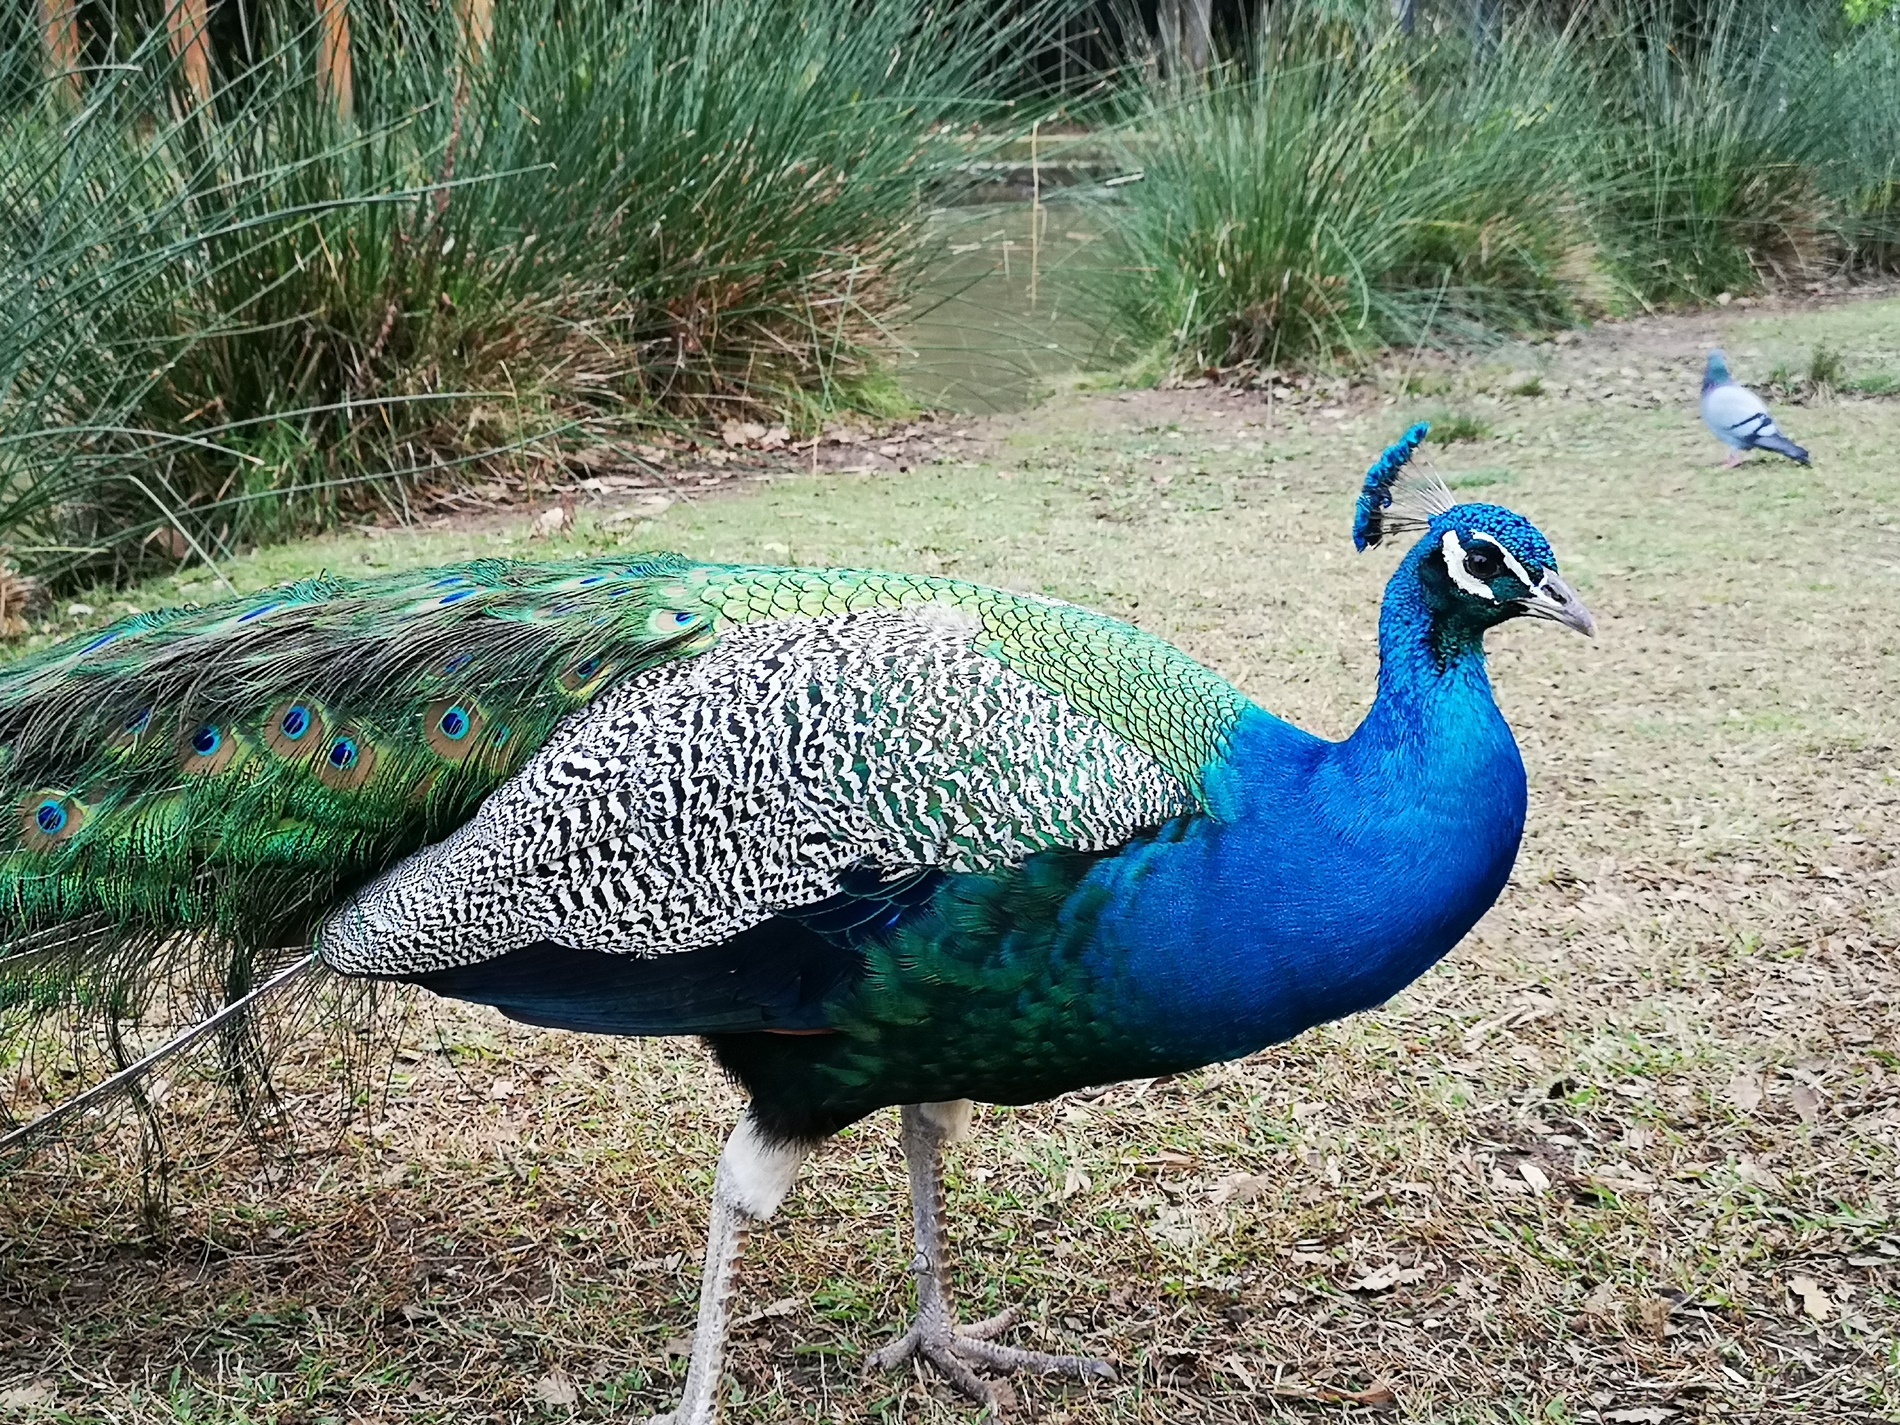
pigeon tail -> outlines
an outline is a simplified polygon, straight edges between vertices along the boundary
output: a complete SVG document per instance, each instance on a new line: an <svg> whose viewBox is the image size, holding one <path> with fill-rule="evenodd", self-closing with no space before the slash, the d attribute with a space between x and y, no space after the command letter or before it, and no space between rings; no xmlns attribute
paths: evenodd
<svg viewBox="0 0 1900 1425"><path fill-rule="evenodd" d="M1775 430L1755 435L1750 443L1751 448L1766 450L1782 455L1805 466L1811 465L1808 451Z"/></svg>

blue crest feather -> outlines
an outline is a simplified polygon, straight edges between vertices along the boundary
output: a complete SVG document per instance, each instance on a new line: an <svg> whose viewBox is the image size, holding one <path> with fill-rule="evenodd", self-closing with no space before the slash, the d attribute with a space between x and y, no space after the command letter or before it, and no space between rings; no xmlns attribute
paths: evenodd
<svg viewBox="0 0 1900 1425"><path fill-rule="evenodd" d="M1356 549L1361 551L1379 544L1386 534L1400 523L1387 515L1393 504L1395 484L1417 448L1429 432L1429 422L1421 421L1408 428L1398 441L1385 449L1368 471L1358 500L1353 535Z"/></svg>

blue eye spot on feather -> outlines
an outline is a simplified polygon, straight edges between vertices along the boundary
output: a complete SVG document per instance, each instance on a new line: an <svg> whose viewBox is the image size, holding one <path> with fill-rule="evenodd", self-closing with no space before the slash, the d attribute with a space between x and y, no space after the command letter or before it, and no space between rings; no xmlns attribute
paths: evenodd
<svg viewBox="0 0 1900 1425"><path fill-rule="evenodd" d="M82 655L99 649L116 640L121 635L116 631L107 631L83 647L80 651Z"/></svg>
<svg viewBox="0 0 1900 1425"><path fill-rule="evenodd" d="M126 719L122 726L122 731L127 735L135 737L145 732L151 723L152 709L146 708Z"/></svg>
<svg viewBox="0 0 1900 1425"><path fill-rule="evenodd" d="M309 709L301 704L293 704L283 715L279 722L279 730L284 738L291 741L299 740L308 732L312 724L312 717Z"/></svg>
<svg viewBox="0 0 1900 1425"><path fill-rule="evenodd" d="M378 762L375 745L354 728L334 733L323 753L314 760L312 770L319 781L336 791L353 791L365 785Z"/></svg>
<svg viewBox="0 0 1900 1425"><path fill-rule="evenodd" d="M465 652L454 656L445 663L442 670L445 675L453 676L469 666L474 661L474 654Z"/></svg>
<svg viewBox="0 0 1900 1425"><path fill-rule="evenodd" d="M72 794L52 788L44 788L31 793L19 807L19 824L21 840L30 849L43 851L71 839L85 823L90 809Z"/></svg>
<svg viewBox="0 0 1900 1425"><path fill-rule="evenodd" d="M444 699L431 703L421 711L421 729L424 739L437 755L450 762L464 762L484 740L485 719L479 707L472 700Z"/></svg>
<svg viewBox="0 0 1900 1425"><path fill-rule="evenodd" d="M281 607L282 603L274 602L245 613L239 617L238 622L242 623L251 621L261 617Z"/></svg>
<svg viewBox="0 0 1900 1425"><path fill-rule="evenodd" d="M695 616L691 612L675 610L672 615L674 623L678 626L683 626L692 623Z"/></svg>
<svg viewBox="0 0 1900 1425"><path fill-rule="evenodd" d="M608 663L604 652L587 656L561 672L558 680L561 687L568 693L581 694L588 691L589 687L600 675Z"/></svg>
<svg viewBox="0 0 1900 1425"><path fill-rule="evenodd" d="M465 588L448 594L439 600L440 606L447 606L458 602L472 595L476 590Z"/></svg>
<svg viewBox="0 0 1900 1425"><path fill-rule="evenodd" d="M595 575L584 578L580 582L580 587L591 587L605 581L605 576L601 575Z"/></svg>
<svg viewBox="0 0 1900 1425"><path fill-rule="evenodd" d="M176 744L179 770L194 776L208 776L221 772L230 765L240 750L239 741L220 725L206 723L198 725Z"/></svg>

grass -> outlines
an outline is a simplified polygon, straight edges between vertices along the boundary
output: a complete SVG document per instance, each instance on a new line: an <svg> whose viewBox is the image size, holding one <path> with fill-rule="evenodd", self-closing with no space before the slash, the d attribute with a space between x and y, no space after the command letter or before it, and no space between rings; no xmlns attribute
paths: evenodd
<svg viewBox="0 0 1900 1425"><path fill-rule="evenodd" d="M1423 25L1411 40L1397 34L1384 9L1295 0L1204 85L1150 77L1129 120L1121 158L1129 181L1106 197L1125 237L1126 264L1107 279L1107 315L1126 345L1178 374L1282 362L1362 362L1388 347L1464 344L1591 315L1661 308L1888 264L1900 238L1900 26L1888 19L1852 26L1832 3L1771 7L1726 0L1686 6L1643 0L1576 11L1563 31L1532 7L1475 48L1462 21Z"/></svg>
<svg viewBox="0 0 1900 1425"><path fill-rule="evenodd" d="M485 50L464 43L452 7L391 0L354 31L355 114L344 122L309 68L308 7L264 0L257 62L227 73L212 105L187 102L162 32L133 31L83 83L82 109L62 82L38 85L0 110L0 546L29 574L70 580L144 573L331 522L339 512L400 509L418 488L523 468L546 477L575 445L598 447L641 425L756 419L811 429L827 411L891 407L889 325L934 245L925 209L959 184L978 118L1008 119L994 76L1039 8L995 21L978 5L817 3L540 0L498 7ZM37 33L17 25L6 42L12 70L37 68Z"/></svg>
<svg viewBox="0 0 1900 1425"><path fill-rule="evenodd" d="M1837 142L1830 101L1837 97L1822 77L1830 62L1818 14L1799 11L1784 25L1763 7L1720 2L1700 9L1685 36L1680 15L1661 5L1631 6L1624 25L1596 55L1593 77L1605 97L1595 117L1600 139L1579 155L1581 176L1592 193L1588 223L1603 260L1626 291L1645 304L1711 300L1722 293L1755 291L1765 270L1787 277L1812 270L1819 257L1823 171ZM1880 102L1872 92L1862 92L1853 101Z"/></svg>
<svg viewBox="0 0 1900 1425"><path fill-rule="evenodd" d="M1431 422L1431 439L1446 444L1484 440L1492 434L1492 427L1489 421L1469 411L1455 410L1441 410L1426 417Z"/></svg>
<svg viewBox="0 0 1900 1425"><path fill-rule="evenodd" d="M1106 285L1109 318L1136 348L1162 347L1168 363L1181 372L1289 362L1430 340L1449 333L1557 322L1569 311L1555 274L1563 253L1563 229L1538 193L1547 186L1569 93L1562 48L1513 42L1508 59L1490 67L1469 64L1453 45L1415 47L1380 22L1344 20L1339 8L1303 2L1277 8L1244 54L1207 84L1154 80L1142 91L1124 143L1124 170L1141 178L1112 192L1127 260Z"/></svg>
<svg viewBox="0 0 1900 1425"><path fill-rule="evenodd" d="M1122 1379L1090 1392L1024 1383L1025 1418L1076 1425L1391 1419L1299 1393L1392 1386L1401 1420L1467 1425L1527 1422L1884 1421L1900 1403L1899 994L1895 900L1900 579L1890 560L1841 560L1893 537L1900 411L1851 397L1807 407L1786 422L1818 455L1813 469L1760 459L1726 471L1692 404L1708 323L1615 327L1539 355L1543 397L1499 395L1492 363L1444 366L1448 400L1483 414L1492 434L1437 459L1536 520L1600 620L1595 643L1527 622L1493 637L1493 677L1531 772L1531 825L1511 887L1463 947L1390 1005L1233 1064L1023 1109L990 1109L952 1163L949 1212L967 1312L1022 1306L1021 1343L1116 1355ZM385 1085L339 1119L337 1040L313 1035L288 1067L297 1156L260 1159L182 1071L166 1111L182 1155L162 1234L138 1220L134 1139L114 1131L7 1177L0 1198L0 1395L51 1420L254 1422L638 1419L677 1390L712 1162L738 1101L695 1046L540 1033L446 1004L414 1001ZM353 574L460 558L662 546L723 557L922 568L1051 593L1133 617L1220 668L1273 710L1332 737L1353 727L1374 687L1373 625L1390 557L1351 555L1345 535L1360 471L1406 415L1366 386L1304 405L1218 389L1085 395L991 428L985 453L898 475L790 475L741 495L681 498L657 514L586 503L573 535L536 540L527 521L381 531L265 550L226 567L245 589L322 567ZM906 1377L860 1379L861 1362L909 1313L904 1184L891 1115L879 1115L823 1153L745 1261L728 1420L956 1422L974 1413ZM1740 377L1819 347L1869 355L1899 327L1889 302L1717 320ZM1605 371L1673 372L1680 399L1651 403L1641 377L1607 395ZM196 570L132 592L147 605L214 591Z"/></svg>

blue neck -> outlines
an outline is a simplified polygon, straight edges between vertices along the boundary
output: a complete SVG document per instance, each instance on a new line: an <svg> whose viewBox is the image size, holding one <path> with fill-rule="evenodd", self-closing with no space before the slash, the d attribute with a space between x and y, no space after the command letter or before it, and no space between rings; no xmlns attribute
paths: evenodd
<svg viewBox="0 0 1900 1425"><path fill-rule="evenodd" d="M1103 868L1121 894L1104 919L1100 944L1140 980L1155 1009L1157 1042L1164 1027L1175 1043L1191 1026L1208 1058L1232 1057L1385 1000L1412 981L1461 939L1502 890L1516 853L1525 814L1525 775L1513 738L1492 697L1479 628L1448 628L1434 619L1420 580L1423 544L1395 572L1382 607L1379 693L1361 725L1344 742L1325 742L1261 712L1244 717L1225 760L1205 774L1212 814Z"/></svg>

